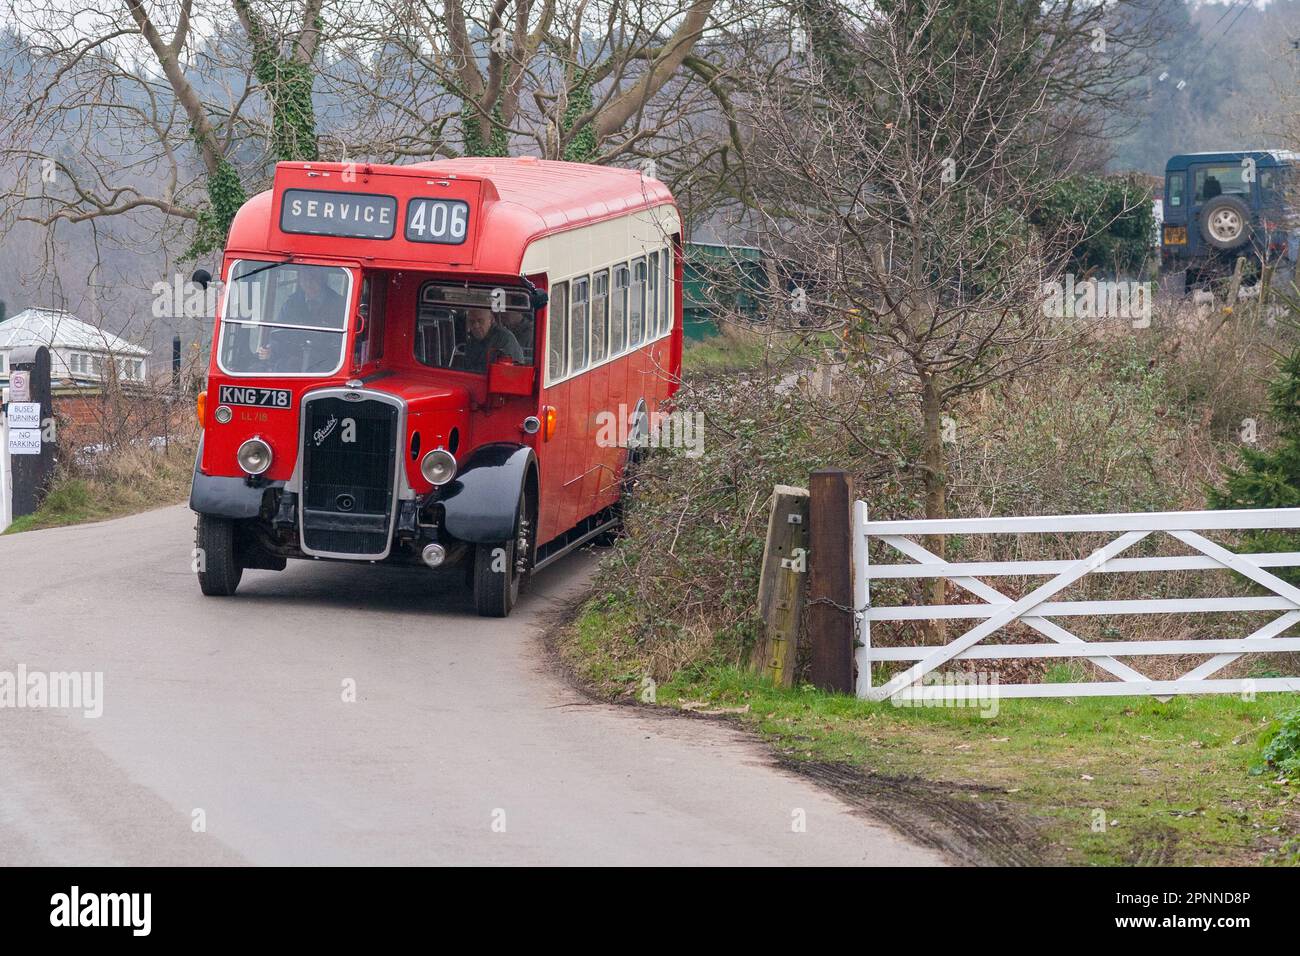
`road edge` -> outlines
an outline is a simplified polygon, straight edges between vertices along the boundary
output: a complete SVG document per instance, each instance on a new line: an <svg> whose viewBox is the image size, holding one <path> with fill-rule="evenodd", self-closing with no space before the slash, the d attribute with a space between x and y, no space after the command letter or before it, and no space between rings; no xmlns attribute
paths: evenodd
<svg viewBox="0 0 1300 956"><path fill-rule="evenodd" d="M664 705L645 703L633 697L604 695L580 676L559 650L560 636L575 623L587 601L596 593L594 584L539 617L540 647L545 668L589 702L625 707L639 715L665 719L710 721L735 729L761 747L773 769L790 774L837 798L845 806L917 845L938 852L956 866L1045 866L1042 838L999 801L987 799L998 792L995 788L941 783L917 777L894 777L877 775L848 764L814 763L789 758L775 750L769 741L734 715L707 715Z"/></svg>

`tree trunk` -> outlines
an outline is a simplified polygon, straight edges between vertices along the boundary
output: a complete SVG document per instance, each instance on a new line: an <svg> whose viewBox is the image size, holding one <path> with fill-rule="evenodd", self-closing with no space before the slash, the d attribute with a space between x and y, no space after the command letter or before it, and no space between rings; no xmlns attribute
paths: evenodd
<svg viewBox="0 0 1300 956"><path fill-rule="evenodd" d="M931 372L921 372L924 465L925 519L942 519L948 517L946 495L946 467L944 441L943 407L938 383ZM937 605L945 602L946 579L936 578L924 584L923 590L927 603ZM941 559L946 559L946 538L942 535L925 535L922 541L923 546ZM935 643L944 643L946 629L944 620L934 620L927 623L926 634Z"/></svg>
<svg viewBox="0 0 1300 956"><path fill-rule="evenodd" d="M602 108L594 121L596 141L618 132L628 121L645 107L651 98L672 78L703 34L716 0L692 0L680 20L677 29L664 45L659 55L636 82Z"/></svg>

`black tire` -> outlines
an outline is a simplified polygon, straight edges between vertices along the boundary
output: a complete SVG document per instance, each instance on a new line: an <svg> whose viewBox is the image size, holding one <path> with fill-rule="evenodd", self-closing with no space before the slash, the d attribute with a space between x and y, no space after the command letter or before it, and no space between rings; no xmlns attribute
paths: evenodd
<svg viewBox="0 0 1300 956"><path fill-rule="evenodd" d="M198 566L197 573L202 593L207 596L230 596L234 595L242 577L242 569L236 545L234 522L228 518L199 514L196 530L196 542Z"/></svg>
<svg viewBox="0 0 1300 956"><path fill-rule="evenodd" d="M515 535L511 540L497 544L479 544L475 546L473 564L473 590L476 609L479 616L505 618L513 610L527 576L532 557L533 530L535 522L527 496L522 492L516 509ZM523 567L519 566L521 543L524 554Z"/></svg>
<svg viewBox="0 0 1300 956"><path fill-rule="evenodd" d="M593 543L599 547L611 547L623 533L626 510L635 489L637 470L646 453L646 444L648 440L648 413L643 400L638 403L635 420L620 481L620 496L617 502L610 508L611 516L617 524L593 538Z"/></svg>
<svg viewBox="0 0 1300 956"><path fill-rule="evenodd" d="M1203 207L1199 216L1200 230L1205 241L1214 248L1227 251L1239 248L1250 239L1251 210L1245 201L1234 195L1221 195L1209 200Z"/></svg>
<svg viewBox="0 0 1300 956"><path fill-rule="evenodd" d="M598 547L612 547L623 533L625 515L636 485L636 474L638 466L644 455L644 449L629 447L620 482L620 497L609 509L610 517L618 523L594 537L591 542Z"/></svg>

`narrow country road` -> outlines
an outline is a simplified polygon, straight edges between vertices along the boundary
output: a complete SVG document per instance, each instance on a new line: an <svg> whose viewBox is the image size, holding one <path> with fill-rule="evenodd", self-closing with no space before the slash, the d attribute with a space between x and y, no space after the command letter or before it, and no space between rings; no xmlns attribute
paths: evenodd
<svg viewBox="0 0 1300 956"><path fill-rule="evenodd" d="M457 575L340 564L292 562L285 573L248 571L235 599L204 599L190 570L193 515L181 506L105 523L0 537L0 672L100 671L103 675L103 716L51 709L0 708L0 864L936 864L944 861L774 765L762 746L730 727L589 702L552 672L542 649L541 624L584 585L592 559L577 555L542 573L510 620L476 618ZM355 681L356 702L343 701L346 681Z"/></svg>

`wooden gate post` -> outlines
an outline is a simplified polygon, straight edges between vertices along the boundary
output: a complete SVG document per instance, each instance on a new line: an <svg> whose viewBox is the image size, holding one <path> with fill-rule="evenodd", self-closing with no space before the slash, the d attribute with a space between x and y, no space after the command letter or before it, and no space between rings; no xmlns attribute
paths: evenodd
<svg viewBox="0 0 1300 956"><path fill-rule="evenodd" d="M764 623L764 633L753 651L750 662L751 669L772 679L779 686L790 687L795 668L807 573L809 491L778 484L774 489L759 587L759 605Z"/></svg>
<svg viewBox="0 0 1300 956"><path fill-rule="evenodd" d="M810 571L807 600L807 635L810 645L810 680L819 689L843 693L853 693L854 623L855 619L852 574L852 524L851 519L852 481L843 469L822 469L813 472L810 479Z"/></svg>

